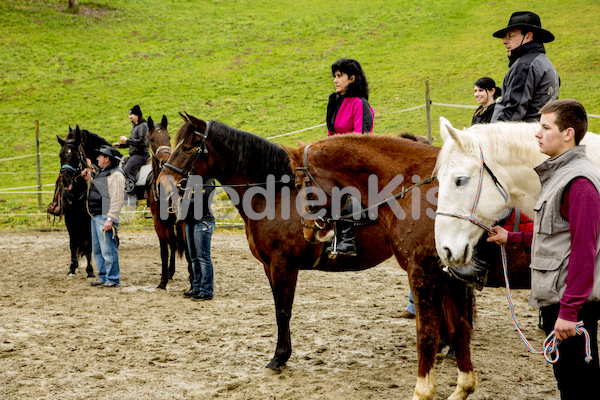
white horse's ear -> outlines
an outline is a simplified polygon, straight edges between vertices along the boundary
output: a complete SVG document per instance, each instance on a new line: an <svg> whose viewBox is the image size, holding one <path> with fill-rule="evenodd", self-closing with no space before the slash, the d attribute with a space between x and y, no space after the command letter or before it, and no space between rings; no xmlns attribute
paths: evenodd
<svg viewBox="0 0 600 400"><path fill-rule="evenodd" d="M460 149L463 149L460 136L460 131L453 127L449 120L443 117L440 117L440 134L444 143L450 141L454 141Z"/></svg>

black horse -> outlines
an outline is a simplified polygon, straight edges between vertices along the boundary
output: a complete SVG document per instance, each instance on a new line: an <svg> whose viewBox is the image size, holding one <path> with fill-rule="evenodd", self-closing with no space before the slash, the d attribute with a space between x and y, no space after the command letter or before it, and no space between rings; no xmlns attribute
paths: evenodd
<svg viewBox="0 0 600 400"><path fill-rule="evenodd" d="M95 134L86 130L81 130L77 125L75 129L69 128L69 132L65 140L57 135L57 139L61 147L59 155L61 163L60 173L57 182L57 188L60 198L61 210L65 217L65 223L69 234L71 257L71 263L69 269L69 275L74 275L79 265L79 258L85 256L87 260L86 272L88 277L93 277L94 273L91 263L91 255L92 251L91 242L90 216L87 210L87 183L81 176L82 170L95 162L98 155L97 149L102 145L110 145L106 140Z"/></svg>

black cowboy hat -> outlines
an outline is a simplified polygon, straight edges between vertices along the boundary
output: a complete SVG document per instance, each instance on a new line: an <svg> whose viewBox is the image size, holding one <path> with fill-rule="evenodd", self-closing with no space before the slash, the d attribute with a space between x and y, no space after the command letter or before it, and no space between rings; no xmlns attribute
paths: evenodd
<svg viewBox="0 0 600 400"><path fill-rule="evenodd" d="M518 12L514 12L510 18L507 27L493 33L493 36L497 38L504 38L507 32L519 28L523 30L533 32L534 36L534 41L544 43L552 42L555 38L552 33L544 29L542 30L540 17L535 13L527 11L522 11Z"/></svg>
<svg viewBox="0 0 600 400"><path fill-rule="evenodd" d="M120 161L122 156L121 155L117 149L111 146L105 145L103 145L97 150L99 154L106 156L114 160L119 161Z"/></svg>

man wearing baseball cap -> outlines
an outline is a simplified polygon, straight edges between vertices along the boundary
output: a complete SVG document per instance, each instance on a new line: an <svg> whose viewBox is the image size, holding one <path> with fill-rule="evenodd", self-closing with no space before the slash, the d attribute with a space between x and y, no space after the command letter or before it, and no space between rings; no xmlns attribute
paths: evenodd
<svg viewBox="0 0 600 400"><path fill-rule="evenodd" d="M491 122L500 121L540 121L539 111L546 103L559 97L560 78L555 68L546 55L544 43L552 42L555 38L551 32L542 28L540 17L535 13L527 11L520 11L512 14L506 27L495 32L494 37L503 39L509 60L509 70L504 79L501 98L497 101Z"/></svg>

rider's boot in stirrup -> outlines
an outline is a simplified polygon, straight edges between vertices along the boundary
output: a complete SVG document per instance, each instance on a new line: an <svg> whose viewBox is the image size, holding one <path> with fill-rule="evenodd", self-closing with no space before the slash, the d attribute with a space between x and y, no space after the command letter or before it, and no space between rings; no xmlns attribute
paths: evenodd
<svg viewBox="0 0 600 400"><path fill-rule="evenodd" d="M330 253L330 258L333 258L338 255L349 256L357 256L353 225L351 222L339 221L335 221L335 235L330 245L325 250Z"/></svg>

